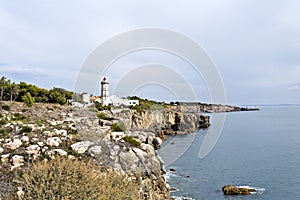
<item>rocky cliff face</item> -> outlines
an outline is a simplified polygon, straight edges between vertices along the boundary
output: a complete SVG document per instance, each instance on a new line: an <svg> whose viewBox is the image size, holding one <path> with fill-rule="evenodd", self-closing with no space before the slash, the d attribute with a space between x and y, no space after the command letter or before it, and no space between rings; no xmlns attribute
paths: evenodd
<svg viewBox="0 0 300 200"><path fill-rule="evenodd" d="M209 117L207 116L200 115L193 113L186 113L178 112L163 110L159 110L138 112L134 110L118 110L113 114L118 117L125 123L128 130L139 131L146 131L153 132L157 134L168 134L183 133L187 133L194 132L201 128L207 128L209 125ZM178 127L174 128L177 123Z"/></svg>
<svg viewBox="0 0 300 200"><path fill-rule="evenodd" d="M193 114L184 114L164 110L139 112L134 110L124 109L100 112L109 118L100 120L93 108L86 108L82 109L48 104L37 104L30 108L25 107L19 103L4 103L11 108L7 110L0 108L0 170L5 172L0 179L0 199L5 194L13 190L10 178L11 171L22 169L30 166L29 162L53 159L58 156L61 156L72 159L75 157L86 158L92 158L98 161L101 166L114 169L129 176L139 184L141 199L153 200L160 199L170 199L170 192L165 179L161 159L157 154L156 150L162 143L161 137L165 134L186 133L197 130L201 125L207 128L210 118ZM110 126L114 123L119 123L122 122L127 126L127 131L119 132L114 132Z"/></svg>
<svg viewBox="0 0 300 200"><path fill-rule="evenodd" d="M169 190L163 175L162 162L155 149L162 143L161 139L156 137L155 133L142 131L112 132L111 127L112 123L118 123L122 119L106 120L101 120L96 116L97 112L92 112L92 108L80 109L48 104L37 104L30 108L25 107L19 103L10 103L6 102L5 105L11 109L5 111L0 105L0 168L1 172L0 181L0 199L15 190L12 183L12 171L14 171L30 167L30 162L37 162L52 159L56 157L65 157L71 159L78 157L81 159L92 158L98 161L100 165L106 168L111 168L121 173L126 174L139 185L140 191L140 197L136 199L170 199ZM104 112L106 115L113 116L111 112ZM130 138L126 140L123 138Z"/></svg>

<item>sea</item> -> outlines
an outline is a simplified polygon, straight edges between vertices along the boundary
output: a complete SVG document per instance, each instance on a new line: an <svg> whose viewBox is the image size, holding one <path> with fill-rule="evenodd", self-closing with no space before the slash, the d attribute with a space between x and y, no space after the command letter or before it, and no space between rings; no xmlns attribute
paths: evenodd
<svg viewBox="0 0 300 200"><path fill-rule="evenodd" d="M225 122L221 133L215 145L206 157L199 159L199 152L202 144L209 131L203 130L183 136L169 136L158 153L162 158L163 161L177 156L178 152L185 151L175 161L165 166L166 176L167 181L172 191L171 196L175 199L181 199L210 200L214 199L227 200L250 200L254 199L279 200L293 200L300 199L300 106L261 106L259 111L235 112L227 113L225 117ZM246 196L224 196L221 188L225 185L231 185L247 187L256 189L257 192ZM178 151L165 151L169 145L173 145ZM215 118L211 117L211 128L213 129ZM189 141L188 148L183 144Z"/></svg>

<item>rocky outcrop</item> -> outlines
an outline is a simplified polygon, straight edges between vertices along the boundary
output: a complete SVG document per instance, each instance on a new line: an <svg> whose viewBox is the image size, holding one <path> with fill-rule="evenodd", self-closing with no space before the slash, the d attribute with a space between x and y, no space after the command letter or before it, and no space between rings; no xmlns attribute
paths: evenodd
<svg viewBox="0 0 300 200"><path fill-rule="evenodd" d="M222 190L225 196L226 195L248 195L254 192L256 192L256 190L254 189L239 187L237 187L233 185L227 185L223 187Z"/></svg>
<svg viewBox="0 0 300 200"><path fill-rule="evenodd" d="M3 172L0 181L0 199L6 194L12 191L12 183L8 181L12 170L30 167L30 162L54 159L59 156L63 156L70 159L77 157L81 159L96 159L103 168L110 168L127 174L131 179L136 181L139 185L142 199L170 199L169 190L163 175L162 162L155 149L159 148L163 141L153 132L137 130L139 131L112 132L110 125L121 121L127 121L114 116L115 120L111 121L104 120L104 123L99 123L99 119L94 112L88 111L89 108L76 110L70 107L65 107L53 105L36 105L32 108L24 108L21 103L11 106L11 111L0 110L0 118L1 123L0 128L0 153L1 161L0 168ZM15 116L22 116L22 120L12 118ZM127 136L132 139L127 141L122 139ZM112 115L109 111L106 115Z"/></svg>
<svg viewBox="0 0 300 200"><path fill-rule="evenodd" d="M128 130L137 131L148 131L153 132L159 135L178 134L183 134L197 131L197 130L202 128L206 128L210 125L208 116L199 115L194 113L188 113L176 112L164 110L152 110L154 111L147 110L140 112L133 110L123 110L115 111L114 116L116 116L123 121L126 126Z"/></svg>

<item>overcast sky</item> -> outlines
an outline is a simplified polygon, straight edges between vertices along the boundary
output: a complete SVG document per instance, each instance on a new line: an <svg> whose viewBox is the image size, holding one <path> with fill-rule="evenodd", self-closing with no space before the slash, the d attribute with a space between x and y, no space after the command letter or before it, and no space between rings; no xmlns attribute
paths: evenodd
<svg viewBox="0 0 300 200"><path fill-rule="evenodd" d="M147 27L173 30L187 36L204 48L217 67L223 80L228 104L263 104L300 103L300 0L241 0L179 1L175 0L161 1L122 0L116 1L62 1L54 0L44 1L32 0L24 1L0 0L0 76L4 75L16 82L25 81L45 88L60 87L73 90L79 70L92 51L104 42L114 36L130 30ZM163 52L146 50L126 55L111 65L104 75L108 76L111 83L111 88L135 66L145 65L151 63L159 63L173 68L179 73L191 84L200 101L210 102L209 92L200 77L193 76L190 66L177 57ZM165 86L160 88L159 83L138 88L134 94L160 100L173 100L177 96ZM94 93L98 91L88 91Z"/></svg>

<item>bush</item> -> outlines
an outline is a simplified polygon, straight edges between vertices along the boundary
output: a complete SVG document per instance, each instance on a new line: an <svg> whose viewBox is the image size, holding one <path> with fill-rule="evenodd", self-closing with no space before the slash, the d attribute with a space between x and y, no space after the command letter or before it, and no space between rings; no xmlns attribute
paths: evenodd
<svg viewBox="0 0 300 200"><path fill-rule="evenodd" d="M4 119L1 119L0 122L0 126L4 125L8 123L8 121Z"/></svg>
<svg viewBox="0 0 300 200"><path fill-rule="evenodd" d="M10 110L10 106L8 105L2 105L2 109L8 111Z"/></svg>
<svg viewBox="0 0 300 200"><path fill-rule="evenodd" d="M22 98L22 99L24 102L28 107L32 107L34 103L35 100L34 99L28 91Z"/></svg>
<svg viewBox="0 0 300 200"><path fill-rule="evenodd" d="M32 128L27 126L23 126L20 131L22 133L30 133L32 130Z"/></svg>
<svg viewBox="0 0 300 200"><path fill-rule="evenodd" d="M140 147L141 143L138 141L132 136L125 136L124 135L123 140L135 146L136 147Z"/></svg>
<svg viewBox="0 0 300 200"><path fill-rule="evenodd" d="M95 103L95 108L99 111L107 110L111 111L111 106L103 106L99 103Z"/></svg>
<svg viewBox="0 0 300 200"><path fill-rule="evenodd" d="M120 122L121 123L112 123L111 126L111 130L114 132L122 132L126 131L126 128L124 123Z"/></svg>
<svg viewBox="0 0 300 200"><path fill-rule="evenodd" d="M23 121L27 118L25 116L19 113L15 113L13 116L13 120L18 121Z"/></svg>
<svg viewBox="0 0 300 200"><path fill-rule="evenodd" d="M90 161L86 162L78 160L72 160L64 158L57 158L48 162L40 162L32 165L32 166L29 170L25 170L18 174L16 174L17 186L23 186L25 194L22 199L81 199L85 200L90 199L139 199L138 186L123 175L120 175L113 171L107 172L102 172L99 165Z"/></svg>
<svg viewBox="0 0 300 200"><path fill-rule="evenodd" d="M114 118L106 116L104 113L98 113L97 116L99 119L108 120L110 121L114 119Z"/></svg>

